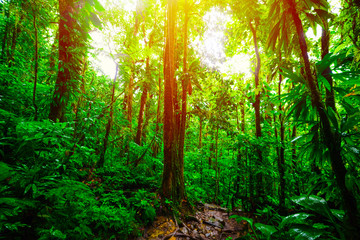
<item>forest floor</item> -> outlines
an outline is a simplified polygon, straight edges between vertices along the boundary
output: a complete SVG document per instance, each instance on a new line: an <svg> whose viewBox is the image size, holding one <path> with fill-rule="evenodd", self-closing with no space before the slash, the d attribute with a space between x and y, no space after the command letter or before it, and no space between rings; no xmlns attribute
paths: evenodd
<svg viewBox="0 0 360 240"><path fill-rule="evenodd" d="M239 223L234 219L229 217L233 215L239 215L249 217L248 214L241 211L229 211L228 209L212 204L202 204L197 207L197 210L194 215L187 216L186 219L181 219L182 222L178 223L178 221L171 217L157 216L152 225L146 228L142 237L137 238L137 240L194 240L224 240L229 238L232 239L236 239L245 235L251 230L246 221Z"/></svg>

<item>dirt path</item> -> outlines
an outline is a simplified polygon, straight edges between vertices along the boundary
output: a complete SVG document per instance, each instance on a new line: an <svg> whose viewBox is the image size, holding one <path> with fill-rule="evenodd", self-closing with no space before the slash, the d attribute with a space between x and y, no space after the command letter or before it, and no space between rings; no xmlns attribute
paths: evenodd
<svg viewBox="0 0 360 240"><path fill-rule="evenodd" d="M199 209L194 216L189 216L180 223L176 222L171 217L158 216L150 227L146 229L143 237L137 238L137 240L142 240L146 239L153 240L163 240L167 239L174 240L224 240L231 236L233 240L245 235L249 231L247 223L243 222L238 224L235 219L229 219L229 216L234 215L239 215L246 216L247 214L240 211L232 212L228 212L228 210L219 206L211 204L205 204L199 207Z"/></svg>

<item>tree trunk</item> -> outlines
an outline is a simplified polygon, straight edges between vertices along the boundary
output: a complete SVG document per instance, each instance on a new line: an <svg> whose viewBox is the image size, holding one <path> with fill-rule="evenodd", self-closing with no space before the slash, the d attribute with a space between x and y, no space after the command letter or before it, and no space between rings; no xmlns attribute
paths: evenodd
<svg viewBox="0 0 360 240"><path fill-rule="evenodd" d="M140 107L138 119L138 124L136 136L135 141L135 143L141 146L142 145L141 141L143 126L143 120L145 105L146 105L147 95L148 90L147 89L146 82L141 96L141 98Z"/></svg>
<svg viewBox="0 0 360 240"><path fill-rule="evenodd" d="M137 131L135 139L135 143L139 144L137 145L142 145L141 142L142 135L143 131L143 121L144 111L146 104L147 99L148 85L151 81L150 66L150 58L148 57L147 56L146 61L145 73L146 77L145 81L143 84L143 91L141 97L140 108L138 118L138 124ZM149 50L152 46L152 34L148 43ZM145 44L147 44L145 29L143 29L144 38Z"/></svg>
<svg viewBox="0 0 360 240"><path fill-rule="evenodd" d="M141 97L139 114L138 118L138 122L137 131L135 139L135 143L141 146L142 145L141 141L143 126L143 120L145 105L146 105L147 95L148 90L147 83L144 83L143 90Z"/></svg>
<svg viewBox="0 0 360 240"><path fill-rule="evenodd" d="M185 15L184 18L184 27L183 31L184 37L183 50L184 48L183 67L183 77L181 81L182 87L182 99L181 116L179 134L179 164L180 172L184 172L184 156L185 134L186 127L187 105L187 91L189 83L188 71L187 67L188 39L188 23L189 19L188 12L188 4L187 0L185 0L184 5L184 11Z"/></svg>
<svg viewBox="0 0 360 240"><path fill-rule="evenodd" d="M59 62L57 79L55 85L55 89L52 101L50 107L49 119L55 122L55 121L59 120L61 122L65 121L64 115L66 106L68 99L68 85L71 78L72 73L72 69L71 65L73 61L73 53L70 51L75 47L74 36L74 27L75 21L72 16L75 14L74 7L74 1L72 0L64 1L66 0L59 0L59 10L60 14L59 27Z"/></svg>
<svg viewBox="0 0 360 240"><path fill-rule="evenodd" d="M345 225L348 229L348 231L346 231L347 239L359 239L360 235L357 230L358 226L358 221L357 216L358 212L356 199L351 191L346 188L345 182L345 178L347 171L344 164L341 153L341 136L332 130L330 122L325 111L325 107L323 103L313 75L312 74L307 49L307 45L301 20L299 17L294 0L287 0L290 6L290 10L296 29L298 35L302 58L305 66L306 78L312 99L312 103L316 109L320 117L320 121L322 126L323 138L326 147L328 148L331 162L332 169L335 175L337 184L340 190L344 209L346 214Z"/></svg>
<svg viewBox="0 0 360 240"><path fill-rule="evenodd" d="M125 106L124 110L126 111L127 119L129 123L129 127L131 131L132 125L132 106L133 100L134 82L134 69L133 69L135 64L133 64L133 65L130 76L129 81L127 92L125 96Z"/></svg>
<svg viewBox="0 0 360 240"><path fill-rule="evenodd" d="M167 5L168 5L167 16L167 29L164 62L164 132L163 136L164 140L164 165L162 183L160 192L163 197L172 200L175 206L178 206L185 197L184 180L182 165L179 160L179 131L177 122L176 99L176 84L174 75L175 73L175 33L177 9L177 0L168 0Z"/></svg>
<svg viewBox="0 0 360 240"><path fill-rule="evenodd" d="M256 66L254 76L255 74L255 101L254 105L255 113L255 121L256 133L256 137L259 138L262 136L261 130L261 126L260 105L260 95L259 76L261 65L261 61L258 47L257 36L256 31L251 22L249 22L249 26L253 36L254 45L255 49L256 57ZM259 196L262 196L264 192L263 184L262 183L263 181L262 174L257 174L257 179L258 189ZM257 147L258 161L258 165L262 164L262 152L260 147Z"/></svg>
<svg viewBox="0 0 360 240"><path fill-rule="evenodd" d="M160 124L161 120L160 118L161 114L160 109L161 111L161 89L162 83L160 73L160 69L159 72L158 83L159 91L157 105L156 125L155 131L155 135L158 135L160 128ZM159 151L160 143L157 141L155 141L153 145L153 157L156 157Z"/></svg>

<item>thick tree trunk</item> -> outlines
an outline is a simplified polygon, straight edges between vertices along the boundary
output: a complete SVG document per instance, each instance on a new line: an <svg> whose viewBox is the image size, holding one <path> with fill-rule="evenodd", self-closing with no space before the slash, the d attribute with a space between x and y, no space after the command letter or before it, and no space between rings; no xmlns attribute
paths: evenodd
<svg viewBox="0 0 360 240"><path fill-rule="evenodd" d="M341 155L341 136L333 131L329 120L325 111L325 107L323 103L313 75L312 74L307 50L307 46L301 19L300 19L296 9L296 5L294 0L287 0L290 6L290 10L296 29L298 35L302 58L304 62L305 68L306 78L312 99L312 103L316 109L320 117L320 121L322 126L323 138L326 147L328 148L331 162L332 169L335 175L337 184L339 188L343 202L343 206L346 214L345 225L348 229L347 233L347 239L360 239L360 234L357 230L358 226L358 220L357 216L358 212L356 199L351 191L346 188L345 179L347 171Z"/></svg>
<svg viewBox="0 0 360 240"><path fill-rule="evenodd" d="M159 69L159 74L158 81L159 91L157 103L157 109L156 122L155 135L157 136L159 132L160 128L160 124L161 120L160 118L161 114L160 109L161 111L161 88L162 82L160 74L160 70ZM152 147L153 153L153 157L156 157L159 151L160 143L157 141L153 144L153 149Z"/></svg>
<svg viewBox="0 0 360 240"><path fill-rule="evenodd" d="M188 12L188 4L187 0L185 0L184 7L185 16L184 17L184 27L183 31L184 37L183 50L184 48L183 67L183 77L181 81L182 87L182 99L181 114L179 134L179 148L178 152L179 156L178 157L180 172L184 172L184 156L185 134L186 127L187 107L187 93L189 82L188 71L187 67L188 39L188 23L189 19Z"/></svg>
<svg viewBox="0 0 360 240"><path fill-rule="evenodd" d="M59 27L59 62L57 79L55 85L55 89L52 101L50 107L49 119L54 121L58 120L62 122L65 121L64 115L66 106L68 99L68 85L74 70L73 64L74 64L73 54L73 50L75 46L75 35L74 30L75 20L72 16L75 14L74 5L74 1L72 0L64 1L66 0L59 0L59 10L60 14Z"/></svg>
<svg viewBox="0 0 360 240"><path fill-rule="evenodd" d="M164 65L164 136L164 165L162 183L160 192L163 198L171 199L175 205L179 205L183 199L185 199L184 179L181 162L179 160L179 143L178 114L176 104L176 84L174 75L175 73L175 33L177 9L177 0L168 0L167 21L167 29L165 50Z"/></svg>

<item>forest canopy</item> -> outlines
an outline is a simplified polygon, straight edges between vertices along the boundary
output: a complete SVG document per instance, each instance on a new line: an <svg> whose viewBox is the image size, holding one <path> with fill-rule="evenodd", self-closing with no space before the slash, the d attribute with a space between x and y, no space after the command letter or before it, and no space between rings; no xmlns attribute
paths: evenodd
<svg viewBox="0 0 360 240"><path fill-rule="evenodd" d="M360 239L360 128L360 3L356 0L62 0L0 0L0 239L293 239Z"/></svg>

